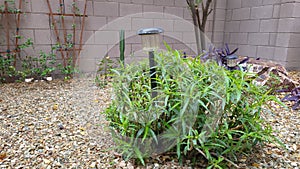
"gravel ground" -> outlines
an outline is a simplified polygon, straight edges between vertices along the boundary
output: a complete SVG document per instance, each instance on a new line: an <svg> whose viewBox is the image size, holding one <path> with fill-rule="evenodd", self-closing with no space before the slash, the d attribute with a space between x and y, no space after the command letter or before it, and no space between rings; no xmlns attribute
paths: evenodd
<svg viewBox="0 0 300 169"><path fill-rule="evenodd" d="M13 168L42 168L46 169L55 168L190 168L188 167L180 167L173 159L166 160L162 157L154 162L149 162L146 167L135 166L130 162L124 162L112 149L114 146L110 133L107 128L107 123L104 118L100 113L110 102L110 88L100 89L95 86L92 79L74 79L68 82L57 80L48 83L44 82L6 84L0 86L0 169ZM278 131L276 134L284 143L287 149L278 148L273 144L269 144L262 148L258 148L249 157L241 157L238 165L243 168L300 168L300 111L286 110L274 104L276 111L272 113L265 113L264 118L271 122L274 129ZM294 73L293 77L300 77L300 74Z"/></svg>
<svg viewBox="0 0 300 169"><path fill-rule="evenodd" d="M99 90L89 82L80 80L73 80L72 82L56 81L48 83L44 82L7 84L0 86L0 122L0 152L2 156L0 159L0 168L63 168L101 168L113 168L112 153L109 149L112 144L110 137L110 132L106 132L105 128L106 124L99 112L106 107L110 100L109 89Z"/></svg>

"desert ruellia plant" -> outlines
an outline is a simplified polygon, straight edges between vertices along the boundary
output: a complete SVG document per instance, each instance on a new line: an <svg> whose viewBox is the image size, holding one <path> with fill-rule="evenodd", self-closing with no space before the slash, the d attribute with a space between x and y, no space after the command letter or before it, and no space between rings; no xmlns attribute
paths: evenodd
<svg viewBox="0 0 300 169"><path fill-rule="evenodd" d="M108 120L119 151L126 160L133 158L139 159L141 163L145 164L144 159L159 154L170 152L175 152L179 160L187 158L197 162L199 158L205 159L209 168L226 168L229 162L232 167L241 151L246 155L255 145L276 140L272 135L272 129L260 116L264 104L270 100L276 100L275 96L270 96L265 89L254 85L248 77L247 72L239 71L229 71L214 62L207 62L203 63L198 59L183 59L180 53L169 48L169 52L155 53L156 67L156 78L157 88L151 89L150 67L145 63L123 67L118 70L113 70L114 74L112 83L113 89L113 97L111 105L104 112ZM151 92L157 92L156 98L152 96Z"/></svg>

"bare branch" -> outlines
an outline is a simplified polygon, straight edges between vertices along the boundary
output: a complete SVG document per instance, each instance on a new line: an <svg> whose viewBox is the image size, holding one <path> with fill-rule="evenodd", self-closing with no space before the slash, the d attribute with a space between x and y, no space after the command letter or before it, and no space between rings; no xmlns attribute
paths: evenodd
<svg viewBox="0 0 300 169"><path fill-rule="evenodd" d="M209 16L213 10L214 9L210 9L207 15Z"/></svg>

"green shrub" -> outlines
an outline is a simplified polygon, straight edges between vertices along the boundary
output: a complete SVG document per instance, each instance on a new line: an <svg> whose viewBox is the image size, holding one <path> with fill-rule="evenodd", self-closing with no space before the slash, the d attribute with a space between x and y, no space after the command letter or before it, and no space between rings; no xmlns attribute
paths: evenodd
<svg viewBox="0 0 300 169"><path fill-rule="evenodd" d="M151 89L151 81L149 73L149 66L145 63L124 68L118 70L114 70L113 87L114 91L113 100L109 108L104 112L110 124L117 147L126 159L137 158L144 164L144 159L154 154L163 153L169 151L175 151L179 160L183 157L190 158L202 157L194 154L201 154L207 161L208 167L213 168L219 168L226 167L226 163L237 161L237 156L242 152L246 154L257 144L277 140L272 135L272 129L260 116L264 105L270 100L274 100L279 102L275 97L270 95L264 88L254 85L251 79L247 72L237 71L228 71L213 62L201 63L199 59L183 59L178 51L172 51L170 48L168 52L159 53L154 56L157 63L156 70L156 77L157 89ZM157 96L153 99L151 92L156 92Z"/></svg>

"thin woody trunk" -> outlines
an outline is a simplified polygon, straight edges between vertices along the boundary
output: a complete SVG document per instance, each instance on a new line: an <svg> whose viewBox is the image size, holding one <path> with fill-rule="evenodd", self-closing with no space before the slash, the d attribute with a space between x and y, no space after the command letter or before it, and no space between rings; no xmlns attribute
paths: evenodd
<svg viewBox="0 0 300 169"><path fill-rule="evenodd" d="M204 7L204 2L201 3L202 9L202 22L199 28L200 28L201 32L200 36L201 41L201 45L202 49L206 49L206 42L205 37L204 33L205 35L205 30L206 24L208 17L212 11L212 9L209 9L212 3L212 0L207 0L205 5Z"/></svg>
<svg viewBox="0 0 300 169"><path fill-rule="evenodd" d="M206 23L209 15L212 11L212 9L210 9L211 3L212 5L212 0L207 0L205 4L203 3L205 2L201 1L202 13L202 19L200 16L199 5L201 3L197 4L196 5L195 0L186 0L188 5L190 8L191 9L194 26L195 33L197 46L197 54L200 55L202 50L206 49L205 32ZM201 20L199 19L201 18Z"/></svg>
<svg viewBox="0 0 300 169"><path fill-rule="evenodd" d="M201 44L200 44L201 42L199 38L200 38L199 23L199 19L197 15L198 13L199 15L199 13L195 5L195 0L186 0L191 10L192 14L193 21L194 27L195 36L196 40L197 51L197 55L200 55L202 50L201 48Z"/></svg>

